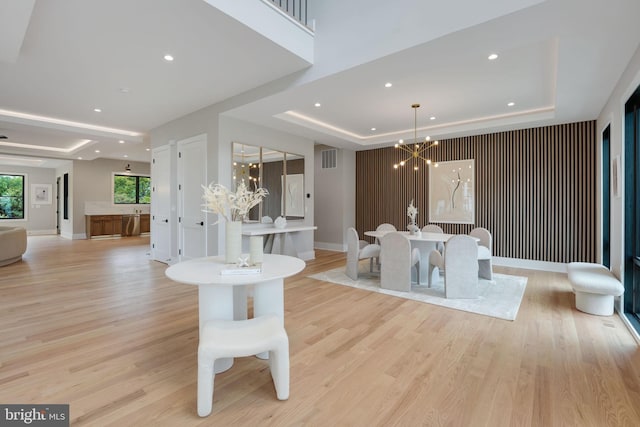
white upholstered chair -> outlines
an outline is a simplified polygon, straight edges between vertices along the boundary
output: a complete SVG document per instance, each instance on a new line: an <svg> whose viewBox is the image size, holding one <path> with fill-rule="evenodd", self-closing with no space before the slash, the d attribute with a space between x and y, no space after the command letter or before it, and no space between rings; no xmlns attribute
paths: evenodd
<svg viewBox="0 0 640 427"><path fill-rule="evenodd" d="M287 334L282 324L282 320L276 315L271 314L246 320L214 320L206 322L202 329L198 349L197 404L197 411L199 416L203 417L211 414L215 377L214 366L217 359L222 358L250 356L269 351L269 366L278 400L287 400L289 396L289 343Z"/></svg>
<svg viewBox="0 0 640 427"><path fill-rule="evenodd" d="M445 298L477 298L478 294L478 262L477 260L478 246L475 239L470 236L464 235L457 235L450 238L447 242L445 250L444 262L445 266Z"/></svg>
<svg viewBox="0 0 640 427"><path fill-rule="evenodd" d="M490 280L493 280L492 267L492 237L490 232L486 229L481 227L477 227L470 232L470 236L478 238L477 248L479 271L479 277Z"/></svg>
<svg viewBox="0 0 640 427"><path fill-rule="evenodd" d="M422 232L437 233L444 233L443 229L439 226L434 224L427 224L429 225L425 225L422 229ZM444 243L442 242L437 242L436 244L436 248L440 253L442 256L444 253Z"/></svg>
<svg viewBox="0 0 640 427"><path fill-rule="evenodd" d="M381 244L380 259L381 263L380 280L381 288L407 292L411 291L411 268L416 267L417 284L420 282L420 251L416 248L412 249L410 241L404 234L397 232L390 232L381 238Z"/></svg>
<svg viewBox="0 0 640 427"><path fill-rule="evenodd" d="M360 241L357 231L352 227L347 228L347 255L346 274L353 280L357 280L358 276L358 271L359 261L363 259L370 259L370 272L373 272L373 262L374 258L378 258L380 255L380 245L376 244L368 244L362 247Z"/></svg>
<svg viewBox="0 0 640 427"><path fill-rule="evenodd" d="M378 226L377 225L376 231L383 231L388 232L397 231L396 227L392 224L388 223L383 223ZM380 245L380 239L376 237L374 243ZM377 258L376 263L379 268L380 265L380 260L381 259Z"/></svg>
<svg viewBox="0 0 640 427"><path fill-rule="evenodd" d="M383 223L378 226L377 225L376 231L397 231L396 227L393 225L389 223Z"/></svg>

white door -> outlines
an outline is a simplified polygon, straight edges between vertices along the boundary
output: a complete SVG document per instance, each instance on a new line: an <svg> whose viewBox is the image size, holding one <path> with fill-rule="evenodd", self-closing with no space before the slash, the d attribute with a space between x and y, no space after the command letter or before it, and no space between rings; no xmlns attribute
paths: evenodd
<svg viewBox="0 0 640 427"><path fill-rule="evenodd" d="M170 148L168 145L152 150L151 178L152 189L151 200L151 249L152 259L166 263L171 263L171 209L170 186L171 179L170 156Z"/></svg>
<svg viewBox="0 0 640 427"><path fill-rule="evenodd" d="M202 186L206 184L207 175L206 170L206 135L201 135L177 142L178 156L178 215L179 257L181 261L207 256L206 244L207 232L206 215L203 211L202 200L203 191Z"/></svg>

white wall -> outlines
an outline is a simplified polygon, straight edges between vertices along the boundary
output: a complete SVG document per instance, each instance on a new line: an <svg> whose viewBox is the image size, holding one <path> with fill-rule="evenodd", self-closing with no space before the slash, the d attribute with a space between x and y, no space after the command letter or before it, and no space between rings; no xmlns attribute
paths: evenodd
<svg viewBox="0 0 640 427"><path fill-rule="evenodd" d="M346 251L346 228L355 226L355 152L351 150L337 149L337 167L333 169L321 169L321 151L333 148L319 144L315 149L316 199L316 223L317 227L315 248L339 251Z"/></svg>
<svg viewBox="0 0 640 427"><path fill-rule="evenodd" d="M0 221L0 225L7 225L18 226L26 228L28 234L56 234L56 200L55 169L47 168L40 168L17 166L0 165L0 173L17 174L25 174L25 220L4 220ZM47 184L51 185L52 191L52 204L35 204L31 203L31 184Z"/></svg>
<svg viewBox="0 0 640 427"><path fill-rule="evenodd" d="M622 174L622 197L618 198L612 197L611 202L611 268L617 277L624 279L624 216L624 172L626 161L624 154L624 104L640 84L640 45L624 72L597 120L597 129L600 136L607 125L611 124L611 159L620 156Z"/></svg>
<svg viewBox="0 0 640 427"><path fill-rule="evenodd" d="M225 185L231 186L232 176L231 146L233 141L250 145L267 147L280 151L301 155L305 157L304 186L305 220L288 220L288 224L307 225L314 225L315 197L314 184L315 180L314 169L314 141L253 124L229 117L221 116L219 123L220 127L219 140L219 159L221 163L219 167L220 172L219 181ZM302 252L309 254L313 252L313 246L314 236L312 232L301 232L302 236L298 243ZM223 250L222 242L219 242L218 253ZM307 194L311 195L308 199Z"/></svg>
<svg viewBox="0 0 640 427"><path fill-rule="evenodd" d="M305 198L307 213L302 223L306 225L313 224L314 200L313 193L314 177L313 154L313 141L242 121L234 118L222 116L223 112L248 100L245 95L200 110L159 127L151 131L151 147L154 148L175 143L180 140L202 134L207 134L207 183L214 182L230 187L232 179L231 164L231 141L268 147L305 156L305 193L311 193L311 198ZM221 223L208 229L207 254L220 254L223 249L223 241L220 237L225 229ZM176 258L178 244L177 227L173 226L171 234L172 257ZM302 239L305 250L313 251L313 236L310 232L308 237ZM171 176L172 187L176 185L177 171L175 161L168 172ZM177 211L176 188L172 188L172 212ZM212 215L211 220L207 219L207 225L216 222ZM175 223L175 217L170 222Z"/></svg>

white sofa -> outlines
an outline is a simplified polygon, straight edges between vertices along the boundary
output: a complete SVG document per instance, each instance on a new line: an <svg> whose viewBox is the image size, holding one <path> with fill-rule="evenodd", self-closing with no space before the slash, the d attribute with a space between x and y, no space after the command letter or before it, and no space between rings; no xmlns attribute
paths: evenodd
<svg viewBox="0 0 640 427"><path fill-rule="evenodd" d="M0 266L4 266L21 260L22 256L26 251L27 245L27 238L26 229L19 227L12 227L0 226Z"/></svg>

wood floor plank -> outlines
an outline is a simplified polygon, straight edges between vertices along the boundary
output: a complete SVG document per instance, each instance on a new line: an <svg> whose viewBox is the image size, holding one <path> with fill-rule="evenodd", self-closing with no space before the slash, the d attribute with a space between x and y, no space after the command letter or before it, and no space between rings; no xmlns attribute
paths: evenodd
<svg viewBox="0 0 640 427"><path fill-rule="evenodd" d="M346 426L640 426L640 351L619 317L590 316L575 309L574 296L564 274L497 267L497 272L529 277L517 320L511 322L310 279L308 275L345 265L345 254L318 250L303 272L285 281L285 326L290 338L291 395L288 401L277 401L267 362L253 357L237 359L231 370L216 376L212 415L203 419L196 414L196 392L198 324L197 288L169 281L163 274L167 266L149 259L149 237L71 241L52 236L30 236L24 261L0 268L0 403L69 403L73 426L197 426L201 425Z"/></svg>

